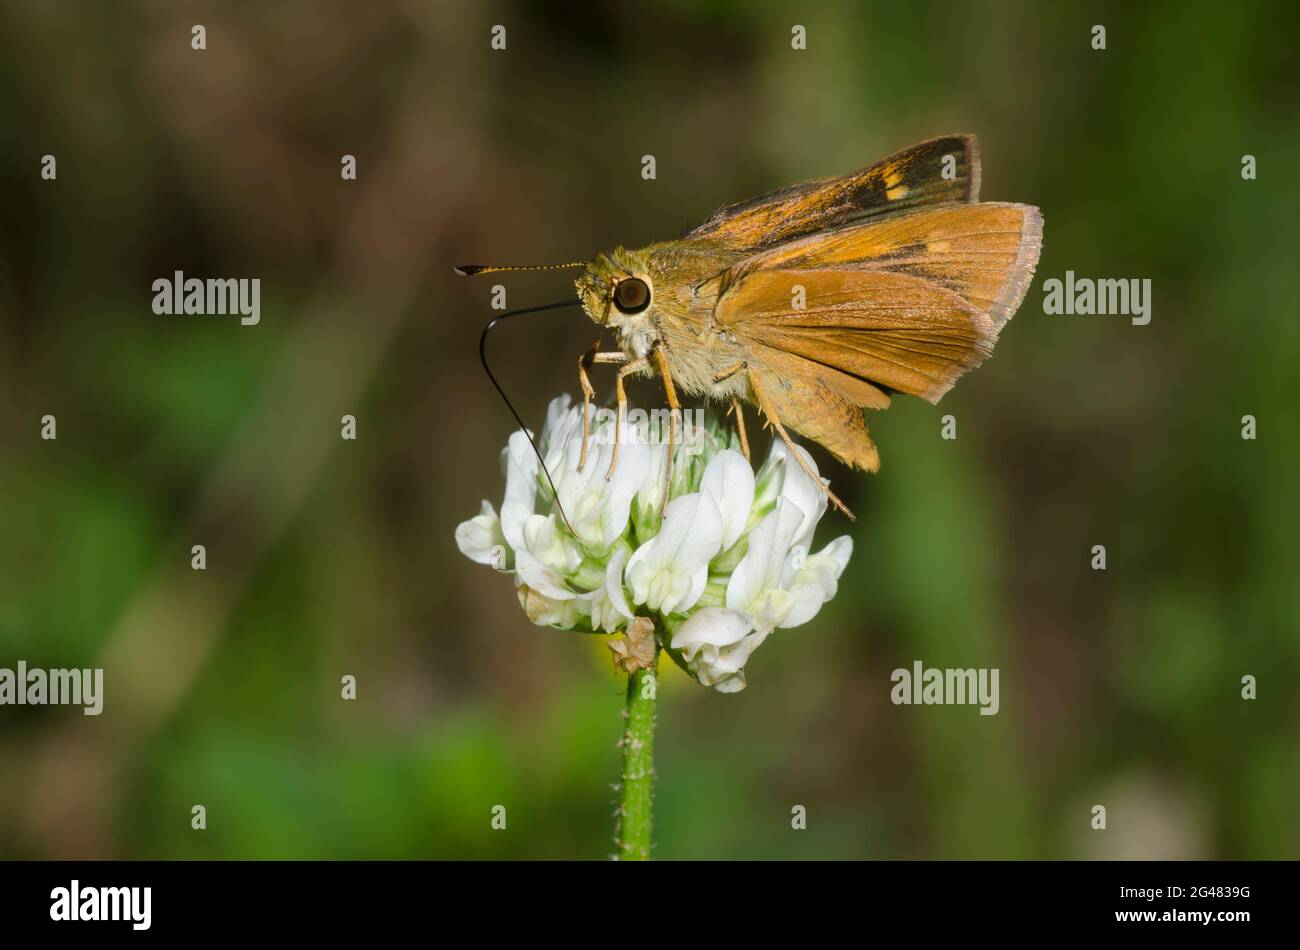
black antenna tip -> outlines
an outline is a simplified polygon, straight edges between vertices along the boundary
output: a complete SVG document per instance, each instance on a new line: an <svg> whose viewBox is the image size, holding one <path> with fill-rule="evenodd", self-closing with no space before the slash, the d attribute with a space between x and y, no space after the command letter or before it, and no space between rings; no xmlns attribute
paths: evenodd
<svg viewBox="0 0 1300 950"><path fill-rule="evenodd" d="M473 276L487 269L487 265L457 265L453 267L455 273L461 276Z"/></svg>

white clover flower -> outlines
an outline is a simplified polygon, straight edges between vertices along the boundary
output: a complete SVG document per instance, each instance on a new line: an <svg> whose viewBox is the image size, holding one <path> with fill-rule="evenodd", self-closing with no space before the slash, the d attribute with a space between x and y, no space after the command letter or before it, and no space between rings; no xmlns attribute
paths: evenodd
<svg viewBox="0 0 1300 950"><path fill-rule="evenodd" d="M676 452L670 484L666 482L667 446L650 443L650 422L632 412L625 420L614 470L613 415L591 409L588 456L582 460L582 414L566 394L552 401L538 447L547 467L544 473L524 432L513 432L501 457L507 485L499 513L485 500L480 514L460 524L454 535L460 551L473 560L514 576L521 605L532 622L560 629L602 633L627 632L635 617L652 620L661 646L700 683L726 693L744 689L746 661L774 630L807 623L835 593L853 547L847 535L810 554L814 529L827 509L826 496L778 439L757 473L737 448L735 434L721 428L697 427L688 431L690 451ZM812 457L797 449L814 473Z"/></svg>

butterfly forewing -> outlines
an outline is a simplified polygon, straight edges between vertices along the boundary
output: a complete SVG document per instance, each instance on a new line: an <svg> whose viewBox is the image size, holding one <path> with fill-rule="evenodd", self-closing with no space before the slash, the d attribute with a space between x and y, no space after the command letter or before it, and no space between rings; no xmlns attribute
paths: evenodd
<svg viewBox="0 0 1300 950"><path fill-rule="evenodd" d="M722 208L687 235L687 239L708 239L735 247L764 248L825 229L882 215L939 203L978 201L980 173L978 143L973 135L948 135L923 142L849 175L806 182Z"/></svg>

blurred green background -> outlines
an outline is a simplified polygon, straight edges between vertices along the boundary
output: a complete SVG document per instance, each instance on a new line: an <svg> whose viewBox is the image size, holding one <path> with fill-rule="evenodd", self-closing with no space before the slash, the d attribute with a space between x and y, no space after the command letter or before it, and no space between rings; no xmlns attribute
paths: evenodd
<svg viewBox="0 0 1300 950"><path fill-rule="evenodd" d="M659 694L657 856L866 858L1295 857L1300 839L1300 651L1297 249L1300 73L1295 4L709 3L55 3L3 0L0 20L0 666L106 667L105 713L96 719L69 707L0 707L0 854L11 857L604 857L610 850L622 689L599 638L531 627L506 580L458 555L452 529L502 492L496 456L513 424L476 362L492 282L454 278L452 262L561 262L682 234L719 205L804 178L842 173L941 132L974 131L983 141L984 198L1035 203L1045 212L1045 247L1035 282L993 359L936 407L905 398L869 420L884 463L874 478L817 459L860 520L826 519L825 538L851 529L857 545L837 599L809 626L776 634L752 659L745 693L719 696L670 671ZM539 424L550 396L575 389L574 360L595 335L576 311L503 327L492 351L520 411ZM262 324L153 315L151 282L174 272L262 279ZM1001 668L1001 709L891 706L889 672L920 657L928 666ZM1151 278L1154 318L1044 316L1041 283L1070 269L1082 276ZM569 273L502 275L514 308L569 296ZM357 415L357 441L339 439L341 414ZM938 438L943 413L959 418L956 442ZM207 545L208 571L189 570L194 543ZM1108 570L1089 569L1092 545L1107 545ZM341 155L357 156L358 180L340 180ZM57 181L39 178L41 155L57 156ZM43 414L57 416L58 441L40 440ZM507 51L489 49L492 25L507 26ZM358 677L358 699L339 699L342 675ZM1240 439L1242 415L1258 417L1258 440ZM1258 181L1241 180L1244 153L1258 157ZM1105 833L1088 826L1096 803L1109 808ZM807 27L808 50L791 50L791 25ZM207 50L190 49L192 24L207 26ZM208 830L190 830L193 804L207 807ZM1259 677L1259 699L1240 699L1246 673ZM490 829L494 804L507 805L508 830ZM807 831L790 830L794 804L808 808ZM645 153L657 156L658 180L639 177ZM1089 47L1096 23L1107 26L1107 50Z"/></svg>

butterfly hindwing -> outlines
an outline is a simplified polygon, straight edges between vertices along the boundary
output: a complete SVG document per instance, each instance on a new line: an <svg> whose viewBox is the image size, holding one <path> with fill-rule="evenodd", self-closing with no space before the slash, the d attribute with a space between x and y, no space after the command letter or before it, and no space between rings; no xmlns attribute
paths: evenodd
<svg viewBox="0 0 1300 950"><path fill-rule="evenodd" d="M783 425L822 445L846 464L873 472L879 469L879 452L869 435L862 407L886 408L890 397L873 385L835 369L801 357L783 349L754 343L752 351L756 358L753 372Z"/></svg>
<svg viewBox="0 0 1300 950"><path fill-rule="evenodd" d="M863 424L849 420L840 404L883 409L891 392L904 392L935 402L965 373L990 356L1001 328L1016 310L1032 277L1041 245L1041 217L1036 207L991 203L943 206L890 217L791 242L748 259L714 279L718 296L712 319L719 330L733 335L753 353L755 365L777 367L765 389L777 388L791 427L827 446L844 461L874 469L875 452Z"/></svg>

